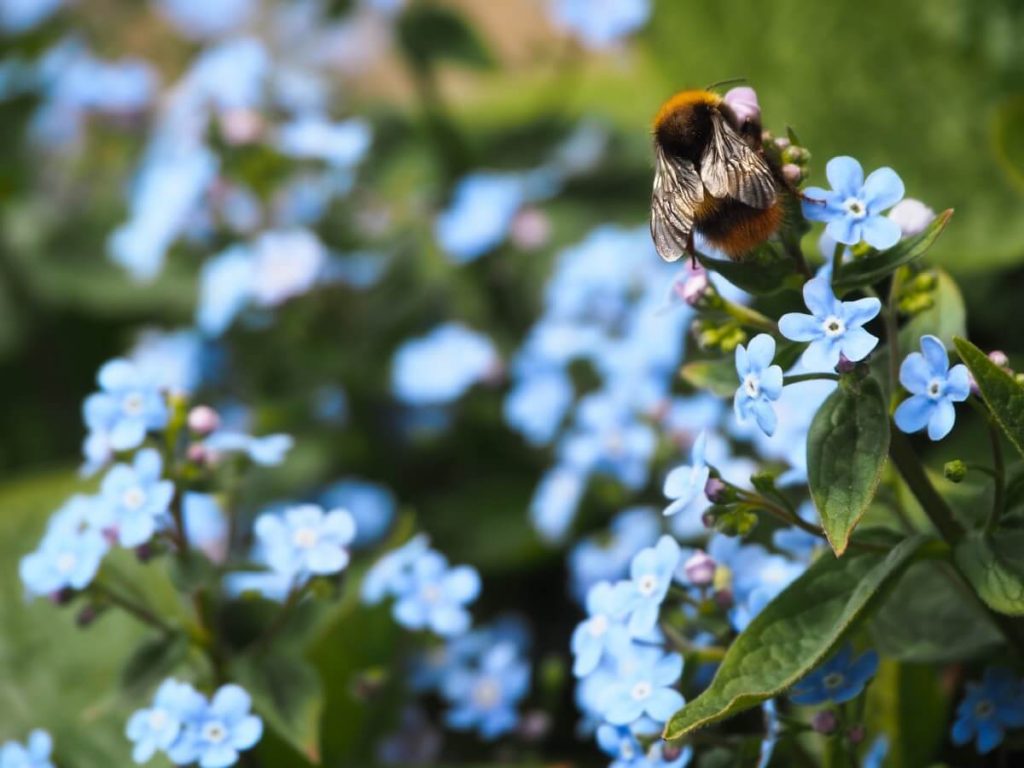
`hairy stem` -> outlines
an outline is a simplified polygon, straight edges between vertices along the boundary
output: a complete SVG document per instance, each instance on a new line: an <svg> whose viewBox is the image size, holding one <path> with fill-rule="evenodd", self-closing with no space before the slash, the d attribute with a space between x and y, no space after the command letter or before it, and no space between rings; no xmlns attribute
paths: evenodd
<svg viewBox="0 0 1024 768"><path fill-rule="evenodd" d="M807 373L784 376L783 381L784 386L807 381L820 380L839 381L839 375L833 373L820 372L816 373Z"/></svg>

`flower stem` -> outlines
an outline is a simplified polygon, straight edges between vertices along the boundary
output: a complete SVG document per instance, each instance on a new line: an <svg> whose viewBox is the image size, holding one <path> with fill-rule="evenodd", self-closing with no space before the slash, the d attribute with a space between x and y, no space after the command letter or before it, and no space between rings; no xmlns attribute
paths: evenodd
<svg viewBox="0 0 1024 768"><path fill-rule="evenodd" d="M1003 513L1005 505L1005 489L1006 485L1005 476L1005 462L999 428L994 422L989 412L977 398L970 398L969 403L982 417L985 421L989 436L993 463L992 467L988 472L993 478L994 487L993 504L985 524L985 531L991 531L996 528Z"/></svg>
<svg viewBox="0 0 1024 768"><path fill-rule="evenodd" d="M901 270L897 269L892 277L886 311L884 315L889 358L890 402L894 404L898 390L900 355L898 330L898 310L897 303L898 295L901 285Z"/></svg>
<svg viewBox="0 0 1024 768"><path fill-rule="evenodd" d="M92 586L93 590L110 602L120 608L139 621L167 635L174 633L174 628L144 606L137 603L130 598L104 584L95 581Z"/></svg>
<svg viewBox="0 0 1024 768"><path fill-rule="evenodd" d="M964 531L953 515L951 508L933 486L917 458L908 438L898 430L893 430L890 445L890 456L900 474L944 540L952 546L962 537Z"/></svg>
<svg viewBox="0 0 1024 768"><path fill-rule="evenodd" d="M820 380L839 381L839 375L834 373L819 372L817 373L807 373L784 376L783 381L784 386L807 381Z"/></svg>
<svg viewBox="0 0 1024 768"><path fill-rule="evenodd" d="M723 300L723 309L728 315L743 325L767 332L775 336L778 332L777 324L768 317L749 307L732 302L727 300Z"/></svg>

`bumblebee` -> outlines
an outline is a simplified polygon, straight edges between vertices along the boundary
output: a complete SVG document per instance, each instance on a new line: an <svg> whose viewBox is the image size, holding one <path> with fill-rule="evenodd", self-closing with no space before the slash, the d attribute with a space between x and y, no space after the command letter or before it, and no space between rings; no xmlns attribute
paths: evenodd
<svg viewBox="0 0 1024 768"><path fill-rule="evenodd" d="M651 233L658 253L665 261L675 261L685 253L694 257L693 235L696 231L711 245L737 260L766 240L779 228L783 218L782 196L787 188L780 171L769 163L761 147L761 126L758 117L748 116L741 120L719 94L706 90L687 90L675 94L659 110L653 124L655 165L651 210Z"/></svg>

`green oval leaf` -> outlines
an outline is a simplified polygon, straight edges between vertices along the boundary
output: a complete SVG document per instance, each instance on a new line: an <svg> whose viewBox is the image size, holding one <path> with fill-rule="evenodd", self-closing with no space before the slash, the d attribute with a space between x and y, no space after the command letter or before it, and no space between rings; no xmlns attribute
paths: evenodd
<svg viewBox="0 0 1024 768"><path fill-rule="evenodd" d="M947 209L936 217L924 231L912 237L902 240L890 249L862 258L854 260L840 267L833 279L833 287L836 293L840 294L856 288L876 283L890 274L899 267L910 263L921 257L933 244L947 225L953 213L953 209Z"/></svg>
<svg viewBox="0 0 1024 768"><path fill-rule="evenodd" d="M987 355L970 342L962 338L954 338L954 344L959 355L970 371L986 404L1001 428L1020 453L1024 456L1024 388L1006 371L990 360Z"/></svg>
<svg viewBox="0 0 1024 768"><path fill-rule="evenodd" d="M850 535L868 507L876 491L887 456L890 436L888 412L880 386L875 379L869 378L859 382L844 382L822 405L812 421L807 440L808 481L813 500L819 512L828 541L837 555L842 555L847 547Z"/></svg>
<svg viewBox="0 0 1024 768"><path fill-rule="evenodd" d="M739 385L734 362L729 357L715 360L704 360L696 361L683 365L680 371L681 378L689 384L699 390L708 391L719 397L731 397Z"/></svg>
<svg viewBox="0 0 1024 768"><path fill-rule="evenodd" d="M823 556L763 609L731 645L710 686L671 718L664 732L665 739L679 739L697 729L754 706L785 691L825 659L854 622L862 616L874 597L907 566L927 538L916 536L902 541L887 553L859 550L841 559Z"/></svg>
<svg viewBox="0 0 1024 768"><path fill-rule="evenodd" d="M695 257L705 269L716 272L735 286L752 294L763 295L775 293L787 287L795 287L798 283L798 275L795 270L794 262L771 245L766 243L740 261L730 261L712 258L698 252Z"/></svg>
<svg viewBox="0 0 1024 768"><path fill-rule="evenodd" d="M984 602L995 611L1012 616L1024 616L1024 531L1000 530L991 535L983 531L974 531L967 534L955 548L954 557L960 571Z"/></svg>

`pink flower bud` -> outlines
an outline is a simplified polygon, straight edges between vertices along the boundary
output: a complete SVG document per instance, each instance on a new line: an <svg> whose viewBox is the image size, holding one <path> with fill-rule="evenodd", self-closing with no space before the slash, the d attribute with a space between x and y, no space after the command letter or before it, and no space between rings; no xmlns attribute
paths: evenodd
<svg viewBox="0 0 1024 768"><path fill-rule="evenodd" d="M722 480L716 477L710 477L707 481L705 487L705 494L708 499L714 503L725 501L724 496L728 488Z"/></svg>
<svg viewBox="0 0 1024 768"><path fill-rule="evenodd" d="M760 122L761 113L757 96L755 90L747 86L741 86L729 90L724 97L724 101L733 111L741 124L748 121L753 122Z"/></svg>
<svg viewBox="0 0 1024 768"><path fill-rule="evenodd" d="M547 244L551 233L551 223L548 215L538 208L529 207L520 211L513 220L510 231L510 237L512 241L518 248L530 251L538 249Z"/></svg>
<svg viewBox="0 0 1024 768"><path fill-rule="evenodd" d="M856 364L848 359L840 352L840 357L836 367L836 371L841 374L851 373L856 368Z"/></svg>
<svg viewBox="0 0 1024 768"><path fill-rule="evenodd" d="M200 435L207 435L217 430L220 424L220 417L216 410L206 405L200 405L191 409L188 415L187 421L189 429L193 432Z"/></svg>
<svg viewBox="0 0 1024 768"><path fill-rule="evenodd" d="M856 745L862 743L866 735L866 731L863 725L858 724L850 728L847 733L847 737L851 744Z"/></svg>
<svg viewBox="0 0 1024 768"><path fill-rule="evenodd" d="M781 171L784 178L787 182L794 185L799 183L802 178L802 170L798 165L791 163L787 163L782 166Z"/></svg>
<svg viewBox="0 0 1024 768"><path fill-rule="evenodd" d="M189 445L186 451L186 456L189 462L199 465L207 463L210 459L210 454L202 443L194 443Z"/></svg>
<svg viewBox="0 0 1024 768"><path fill-rule="evenodd" d="M988 358L996 365L1002 368L1007 368L1009 365L1009 360L1007 355L1002 350L994 350L988 353Z"/></svg>
<svg viewBox="0 0 1024 768"><path fill-rule="evenodd" d="M714 559L702 550L698 550L684 563L684 572L688 581L695 586L706 586L712 583L717 565Z"/></svg>
<svg viewBox="0 0 1024 768"><path fill-rule="evenodd" d="M934 211L929 207L920 201L912 198L905 198L894 206L889 212L888 218L898 224L904 238L913 236L923 231L935 217Z"/></svg>
<svg viewBox="0 0 1024 768"><path fill-rule="evenodd" d="M812 727L818 734L828 735L832 733L837 729L838 721L836 714L831 710L822 710L814 715L811 722Z"/></svg>

